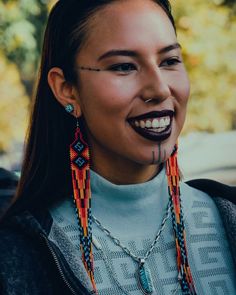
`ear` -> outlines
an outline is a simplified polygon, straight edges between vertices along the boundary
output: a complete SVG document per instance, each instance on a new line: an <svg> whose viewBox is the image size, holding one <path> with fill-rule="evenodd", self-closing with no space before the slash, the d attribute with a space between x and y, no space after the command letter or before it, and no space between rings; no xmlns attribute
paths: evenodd
<svg viewBox="0 0 236 295"><path fill-rule="evenodd" d="M74 110L71 114L78 118L82 115L81 109L79 103L79 96L76 87L71 83L65 80L64 74L62 70L60 68L54 67L49 71L48 76L48 82L51 89L55 97L60 104L64 107L68 104L72 104L74 108Z"/></svg>

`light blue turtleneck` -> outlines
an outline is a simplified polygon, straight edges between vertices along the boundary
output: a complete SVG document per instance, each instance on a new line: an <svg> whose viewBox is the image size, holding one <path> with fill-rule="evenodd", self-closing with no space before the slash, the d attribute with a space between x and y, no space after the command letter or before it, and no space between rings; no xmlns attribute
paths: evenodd
<svg viewBox="0 0 236 295"><path fill-rule="evenodd" d="M130 185L117 185L113 184L91 170L92 208L93 215L116 237L137 256L143 257L149 248L160 226L166 211L169 198L164 168L156 177L145 183ZM187 245L190 266L198 295L229 295L236 294L235 273L231 255L223 226L217 209L214 202L204 193L181 183L180 187L187 239ZM120 285L129 295L142 295L135 276L138 264L110 239L97 225L93 223L93 233L95 240L94 254L95 264L95 280L100 295L122 295L126 293L118 286ZM169 217L154 249L146 262L150 270L155 290L153 294L163 295L182 294L178 288L175 245L172 229L171 218ZM66 199L59 203L50 210L55 222L60 226L74 245L79 248L79 236L77 228L77 221L72 199Z"/></svg>

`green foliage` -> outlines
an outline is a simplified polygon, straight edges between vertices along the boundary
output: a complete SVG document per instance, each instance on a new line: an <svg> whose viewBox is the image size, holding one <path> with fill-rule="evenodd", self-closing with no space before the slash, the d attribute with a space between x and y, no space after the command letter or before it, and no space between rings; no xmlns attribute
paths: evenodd
<svg viewBox="0 0 236 295"><path fill-rule="evenodd" d="M235 120L236 105L235 84L236 76L235 72L236 64L235 54L236 50L236 41L235 37L236 29L236 20L232 15L230 9L221 5L216 5L214 2L208 3L204 0L191 0L191 5L186 5L184 0L175 2L174 9L178 30L178 37L183 47L183 55L190 78L192 87L192 91L186 127L185 131L204 130L212 132L228 130L232 128Z"/></svg>
<svg viewBox="0 0 236 295"><path fill-rule="evenodd" d="M20 73L22 81L27 80L32 81L35 77L39 57L41 49L43 29L45 25L47 14L47 6L45 1L29 0L9 0L0 2L0 47L5 56L12 62L17 65L20 70Z"/></svg>
<svg viewBox="0 0 236 295"><path fill-rule="evenodd" d="M172 1L178 32L178 37L183 49L183 53L187 69L189 73L192 86L192 91L185 132L197 130L218 131L228 130L236 126L236 99L235 95L236 67L235 53L236 49L236 7L235 0L189 0L186 5L186 0ZM57 1L54 0L0 0L0 119L0 152L8 149L12 140L22 139L26 127L27 107L33 83L36 76L42 41L42 37L49 7Z"/></svg>
<svg viewBox="0 0 236 295"><path fill-rule="evenodd" d="M47 6L44 1L30 0L6 0L0 2L0 95L0 148L0 153L8 150L12 142L22 141L26 130L26 125L28 114L28 108L29 98L34 80L36 76L37 66L41 48L43 28L45 24L47 16Z"/></svg>
<svg viewBox="0 0 236 295"><path fill-rule="evenodd" d="M10 64L3 55L0 54L0 94L1 92L0 101L0 152L7 151L10 147L12 142L22 142L26 129L28 114L28 106L29 100L25 92L25 90L20 80L20 76L17 68L14 64Z"/></svg>

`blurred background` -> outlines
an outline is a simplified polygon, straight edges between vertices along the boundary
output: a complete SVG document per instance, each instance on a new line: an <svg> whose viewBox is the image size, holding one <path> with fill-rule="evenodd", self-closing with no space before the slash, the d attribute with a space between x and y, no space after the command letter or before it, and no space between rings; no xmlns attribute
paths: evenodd
<svg viewBox="0 0 236 295"><path fill-rule="evenodd" d="M184 58L191 82L191 96L186 124L180 140L180 162L185 179L200 177L206 177L222 181L227 183L236 184L236 51L236 0L172 0L173 11L176 21L179 40L183 48ZM33 94L37 73L42 42L42 38L48 13L51 7L56 1L38 0L0 0L0 167L19 172L21 163L23 144L26 131L30 105Z"/></svg>

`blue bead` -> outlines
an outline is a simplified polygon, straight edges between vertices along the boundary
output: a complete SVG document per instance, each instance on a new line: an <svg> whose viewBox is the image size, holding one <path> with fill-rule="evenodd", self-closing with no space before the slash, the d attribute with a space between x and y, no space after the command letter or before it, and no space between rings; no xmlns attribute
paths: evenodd
<svg viewBox="0 0 236 295"><path fill-rule="evenodd" d="M74 111L74 106L71 104L67 104L65 107L66 112L71 113Z"/></svg>
<svg viewBox="0 0 236 295"><path fill-rule="evenodd" d="M144 294L152 294L154 290L154 288L151 276L150 271L146 265L143 264L139 266L138 273L138 277L140 286Z"/></svg>

